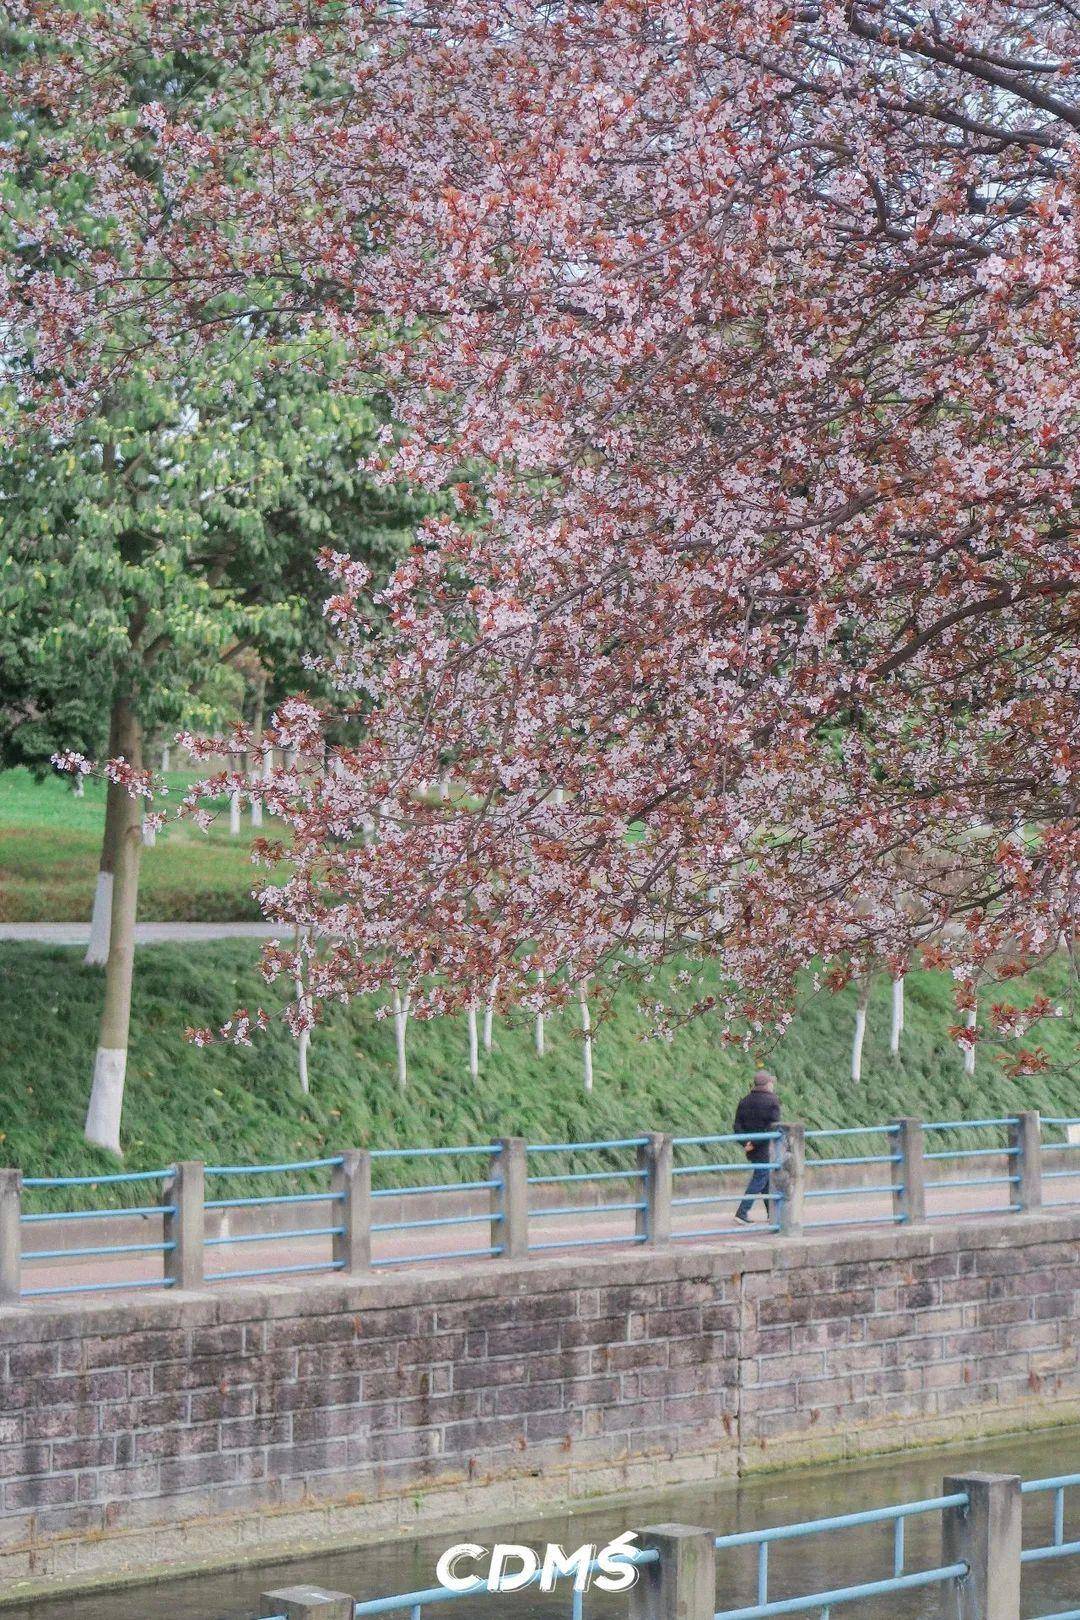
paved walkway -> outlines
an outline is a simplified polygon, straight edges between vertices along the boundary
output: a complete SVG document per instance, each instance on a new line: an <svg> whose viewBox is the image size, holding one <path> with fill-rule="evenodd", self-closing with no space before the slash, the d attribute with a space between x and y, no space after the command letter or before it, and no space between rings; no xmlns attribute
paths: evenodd
<svg viewBox="0 0 1080 1620"><path fill-rule="evenodd" d="M271 938L284 932L279 925L252 921L235 923L153 922L136 924L135 945L211 941L238 938ZM89 942L90 922L39 922L35 923L0 923L0 942L19 942L42 943L65 946L84 946Z"/></svg>

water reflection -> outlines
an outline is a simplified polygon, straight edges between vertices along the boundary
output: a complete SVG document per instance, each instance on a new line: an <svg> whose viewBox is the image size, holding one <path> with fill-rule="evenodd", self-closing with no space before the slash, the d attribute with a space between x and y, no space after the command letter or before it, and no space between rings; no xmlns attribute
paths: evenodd
<svg viewBox="0 0 1080 1620"><path fill-rule="evenodd" d="M942 1475L967 1468L1018 1473L1028 1478L1080 1471L1079 1427L848 1465L793 1471L675 1492L566 1514L504 1522L499 1538L541 1544L553 1540L570 1549L586 1541L603 1542L636 1525L674 1521L713 1528L717 1534L848 1512L940 1494ZM439 1554L453 1541L469 1538L489 1544L496 1538L466 1523L457 1531L352 1550L310 1554L300 1559L75 1598L54 1599L3 1610L3 1620L248 1620L258 1614L260 1592L308 1582L364 1598L435 1585L434 1567ZM884 1577L892 1573L892 1528L874 1526L773 1545L770 1555L770 1599ZM490 1620L495 1613L513 1620L569 1620L569 1595L520 1594L460 1600L452 1605L453 1620ZM1080 1602L1080 1558L1025 1570L1023 1614L1050 1615ZM931 1590L903 1593L834 1610L855 1620L955 1620L955 1602ZM749 1605L755 1601L755 1550L741 1549L720 1556L717 1606ZM908 1521L906 1569L932 1568L940 1562L940 1515ZM1051 1497L1025 1501L1025 1543L1051 1540ZM585 1598L585 1620L623 1620L627 1599L595 1592ZM1080 1539L1080 1490L1066 1497L1066 1539ZM508 1510L512 1512L513 1486L507 1485Z"/></svg>

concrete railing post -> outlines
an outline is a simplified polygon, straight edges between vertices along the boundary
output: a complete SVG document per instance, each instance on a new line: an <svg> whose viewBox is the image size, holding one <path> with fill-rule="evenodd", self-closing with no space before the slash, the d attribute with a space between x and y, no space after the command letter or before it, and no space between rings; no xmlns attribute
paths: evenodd
<svg viewBox="0 0 1080 1620"><path fill-rule="evenodd" d="M174 1245L164 1253L164 1276L175 1288L187 1289L200 1287L204 1280L205 1190L204 1165L202 1161L181 1161L174 1166L173 1175L164 1183L163 1202L172 1209L163 1217L163 1234L165 1242Z"/></svg>
<svg viewBox="0 0 1080 1620"><path fill-rule="evenodd" d="M371 1156L367 1150L347 1149L341 1153L341 1163L332 1167L331 1190L335 1197L333 1225L342 1229L334 1233L332 1255L336 1267L347 1274L366 1272L371 1266L371 1226L372 1222L371 1177Z"/></svg>
<svg viewBox="0 0 1080 1620"><path fill-rule="evenodd" d="M21 1291L21 1253L22 1173L18 1168L0 1168L0 1305L18 1303Z"/></svg>
<svg viewBox="0 0 1080 1620"><path fill-rule="evenodd" d="M659 1554L657 1561L641 1565L638 1580L630 1590L629 1620L712 1620L716 1610L716 1557L713 1531L675 1524L663 1524L644 1528L637 1535L638 1545L644 1550L656 1550Z"/></svg>
<svg viewBox="0 0 1080 1620"><path fill-rule="evenodd" d="M498 1183L491 1191L491 1246L499 1249L503 1259L522 1259L528 1254L528 1193L526 1143L522 1137L504 1137L492 1145L497 1149L492 1155L489 1179Z"/></svg>
<svg viewBox="0 0 1080 1620"><path fill-rule="evenodd" d="M283 1616L287 1620L353 1620L354 1600L350 1595L326 1590L315 1586L296 1586L261 1594L260 1615L264 1617Z"/></svg>
<svg viewBox="0 0 1080 1620"><path fill-rule="evenodd" d="M926 1185L926 1166L923 1121L913 1117L901 1117L891 1122L893 1131L888 1140L895 1145L892 1150L899 1155L899 1163L892 1166L892 1182L898 1189L893 1195L894 1219L905 1224L924 1221L926 1217L925 1189Z"/></svg>
<svg viewBox="0 0 1080 1620"><path fill-rule="evenodd" d="M1018 1177L1012 1202L1018 1204L1021 1212L1035 1211L1042 1208L1042 1146L1040 1113L1035 1110L1020 1112L1009 1128L1009 1147L1015 1151L1009 1157L1010 1174Z"/></svg>
<svg viewBox="0 0 1080 1620"><path fill-rule="evenodd" d="M645 1207L635 1211L635 1232L649 1243L664 1243L670 1240L672 1227L672 1195L673 1145L671 1136L661 1133L648 1133L647 1141L637 1147L637 1160L639 1196Z"/></svg>
<svg viewBox="0 0 1080 1620"><path fill-rule="evenodd" d="M795 1235L802 1231L804 1215L805 1183L805 1125L801 1122L783 1122L779 1125L780 1141L776 1144L778 1168L773 1172L774 1188L779 1195L776 1219L782 1235Z"/></svg>
<svg viewBox="0 0 1080 1620"><path fill-rule="evenodd" d="M969 1574L957 1584L956 1620L1020 1620L1021 1548L1022 1506L1019 1475L976 1474L946 1477L943 1486L944 1494L967 1493L968 1505L943 1510L942 1542L944 1563L966 1562Z"/></svg>

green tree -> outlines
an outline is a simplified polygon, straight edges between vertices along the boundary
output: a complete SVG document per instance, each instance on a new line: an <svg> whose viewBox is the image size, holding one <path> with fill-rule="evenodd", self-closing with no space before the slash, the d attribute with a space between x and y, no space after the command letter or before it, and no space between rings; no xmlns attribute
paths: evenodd
<svg viewBox="0 0 1080 1620"><path fill-rule="evenodd" d="M421 507L405 490L379 487L362 468L384 420L377 402L338 395L326 386L337 357L311 336L270 352L251 331L235 330L184 373L128 376L64 442L44 433L23 433L0 455L0 516L6 539L0 570L0 691L4 692L0 744L7 759L41 765L56 748L103 752L142 767L146 736L215 722L213 694L223 668L242 666L255 673L259 707L302 678L310 691L318 682L304 664L327 646L321 609L328 588L316 569L318 552L325 545L360 558L382 579L405 547ZM87 1126L90 1139L117 1152L126 1055L140 843L140 805L120 785L110 784L95 910L98 958L107 956L105 1003Z"/></svg>

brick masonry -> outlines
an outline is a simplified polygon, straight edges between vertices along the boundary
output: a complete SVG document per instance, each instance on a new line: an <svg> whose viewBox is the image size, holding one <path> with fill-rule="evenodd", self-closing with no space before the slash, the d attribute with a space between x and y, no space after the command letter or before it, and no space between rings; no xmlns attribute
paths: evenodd
<svg viewBox="0 0 1080 1620"><path fill-rule="evenodd" d="M587 1497L649 1490L751 1470L1067 1420L1080 1416L1080 1212L826 1237L528 1260L517 1264L193 1294L0 1312L0 1593L13 1594L151 1569L195 1567L373 1538L423 1525L468 1527Z"/></svg>

